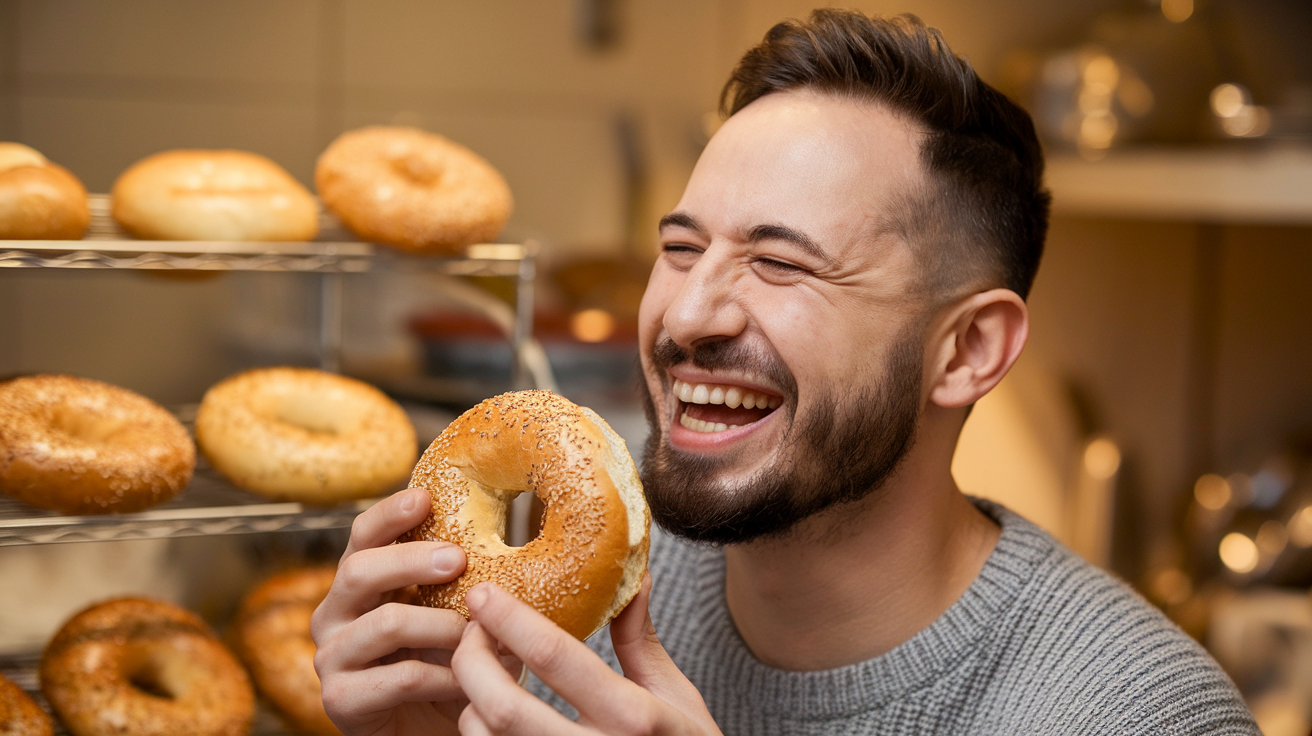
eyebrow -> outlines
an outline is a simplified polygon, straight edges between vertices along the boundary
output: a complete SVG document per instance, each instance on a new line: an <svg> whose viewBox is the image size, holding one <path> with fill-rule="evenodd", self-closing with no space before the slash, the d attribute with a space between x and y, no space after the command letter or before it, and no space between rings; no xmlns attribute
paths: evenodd
<svg viewBox="0 0 1312 736"><path fill-rule="evenodd" d="M658 231L662 231L669 227L678 227L694 231L703 235L707 234L706 228L693 216L685 212L680 212L676 211L668 214L662 217L659 222Z"/></svg>
<svg viewBox="0 0 1312 736"><path fill-rule="evenodd" d="M755 243L764 240L776 240L791 243L809 255L832 267L837 263L824 249L805 233L790 227L778 224L762 224L749 229L746 238L747 242ZM668 227L677 227L690 230L704 236L709 234L705 227L693 215L677 211L668 214L661 218L658 230L662 231Z"/></svg>

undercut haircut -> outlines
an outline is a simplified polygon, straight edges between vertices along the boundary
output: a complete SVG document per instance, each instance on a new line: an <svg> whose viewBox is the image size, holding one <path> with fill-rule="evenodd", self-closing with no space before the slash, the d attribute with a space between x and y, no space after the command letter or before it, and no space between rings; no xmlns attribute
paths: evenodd
<svg viewBox="0 0 1312 736"><path fill-rule="evenodd" d="M731 116L762 96L801 88L882 104L924 130L920 154L929 181L926 191L907 192L882 227L895 231L915 250L923 274L922 285L940 295L951 296L963 287L1006 287L1027 298L1044 248L1051 198L1042 185L1044 159L1029 113L980 79L967 60L953 54L938 31L911 14L888 18L870 17L855 11L819 9L806 21L788 20L773 26L760 44L744 55L723 89L720 101L721 114Z"/></svg>

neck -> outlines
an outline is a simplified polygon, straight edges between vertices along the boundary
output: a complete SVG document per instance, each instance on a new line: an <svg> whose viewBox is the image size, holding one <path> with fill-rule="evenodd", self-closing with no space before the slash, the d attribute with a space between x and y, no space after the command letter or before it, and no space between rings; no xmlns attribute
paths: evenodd
<svg viewBox="0 0 1312 736"><path fill-rule="evenodd" d="M834 508L807 520L785 538L760 541L726 548L726 595L732 617L748 648L765 664L785 670L804 671L832 669L885 654L931 624L961 596L977 576L999 537L999 528L958 491L949 470L956 434L927 432L923 423L920 439L885 485L866 499Z"/></svg>

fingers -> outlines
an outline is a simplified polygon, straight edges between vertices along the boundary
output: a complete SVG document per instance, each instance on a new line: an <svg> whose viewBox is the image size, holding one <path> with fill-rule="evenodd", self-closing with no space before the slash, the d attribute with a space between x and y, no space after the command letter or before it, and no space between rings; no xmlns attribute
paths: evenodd
<svg viewBox="0 0 1312 736"><path fill-rule="evenodd" d="M411 487L380 501L357 516L352 525L351 536L342 558L344 560L359 550L380 547L390 544L402 535L418 526L427 516L431 509L431 501L428 491Z"/></svg>
<svg viewBox="0 0 1312 736"><path fill-rule="evenodd" d="M433 649L453 651L459 643L465 624L465 619L454 611L395 603L386 603L343 626L316 652L316 661L322 669L352 670L362 668L395 652L406 649Z"/></svg>
<svg viewBox="0 0 1312 736"><path fill-rule="evenodd" d="M519 686L503 666L497 654L497 643L487 630L474 621L467 626L452 662L452 669L470 703L461 715L459 723L462 734L494 734L510 736L534 734L555 735L586 733L583 729Z"/></svg>
<svg viewBox="0 0 1312 736"><path fill-rule="evenodd" d="M412 584L443 584L455 579L464 571L465 561L464 551L455 545L439 542L413 542L379 548L361 550L343 561L339 567L328 596L315 612L312 628L334 629L338 625L354 619L390 600L392 592Z"/></svg>
<svg viewBox="0 0 1312 736"><path fill-rule="evenodd" d="M342 673L323 683L323 700L329 716L336 722L355 722L369 715L389 710L405 703L429 703L458 701L463 699L462 691L449 668L414 660L405 660L354 672Z"/></svg>
<svg viewBox="0 0 1312 736"><path fill-rule="evenodd" d="M472 589L466 597L472 620L478 623L498 642L520 657L532 672L580 711L599 721L608 721L607 714L614 714L616 691L636 690L634 685L620 677L589 648L533 609L493 584L483 584Z"/></svg>
<svg viewBox="0 0 1312 736"><path fill-rule="evenodd" d="M647 573L637 595L611 624L610 629L614 651L626 677L693 719L713 726L713 722L698 690L681 672L661 644L650 616L649 607L652 579Z"/></svg>

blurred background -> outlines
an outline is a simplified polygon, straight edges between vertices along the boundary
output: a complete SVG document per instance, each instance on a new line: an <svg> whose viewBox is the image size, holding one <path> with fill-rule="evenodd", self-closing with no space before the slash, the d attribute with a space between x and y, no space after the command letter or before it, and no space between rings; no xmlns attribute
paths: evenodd
<svg viewBox="0 0 1312 736"><path fill-rule="evenodd" d="M1306 734L1312 723L1312 155L1312 6L1301 0L1038 0L882 0L841 4L877 14L917 13L993 83L1029 108L1046 144L1055 212L1046 253L1031 299L1031 342L1012 374L971 415L953 468L965 491L1002 500L1131 583L1213 651L1245 692L1267 734ZM563 393L599 408L637 451L646 430L632 393L636 309L655 250L656 220L674 205L701 149L716 127L718 91L733 64L775 21L806 15L815 4L798 0L559 0L462 3L409 0L234 0L229 2L0 0L0 139L24 142L77 174L92 192L107 192L119 172L141 157L170 147L241 148L269 156L310 187L316 155L343 130L373 123L410 124L446 135L480 152L507 176L517 203L503 242L537 242L536 330ZM0 269L0 374L60 370L123 385L169 405L194 403L217 380L248 365L316 362L319 284L307 275L233 273L166 278L140 273ZM446 417L511 383L511 355L496 328L452 303L450 285L416 273L345 277L342 367L426 408L434 436ZM182 559L213 559L204 539L176 553L124 547L143 561L135 579L41 588L50 616L33 617L32 604L0 606L0 624L18 644L46 635L64 614L104 587L186 597ZM40 586L58 566L46 549L0 549L0 573ZM514 296L500 280L470 282L507 301ZM424 376L462 389L434 394Z"/></svg>

